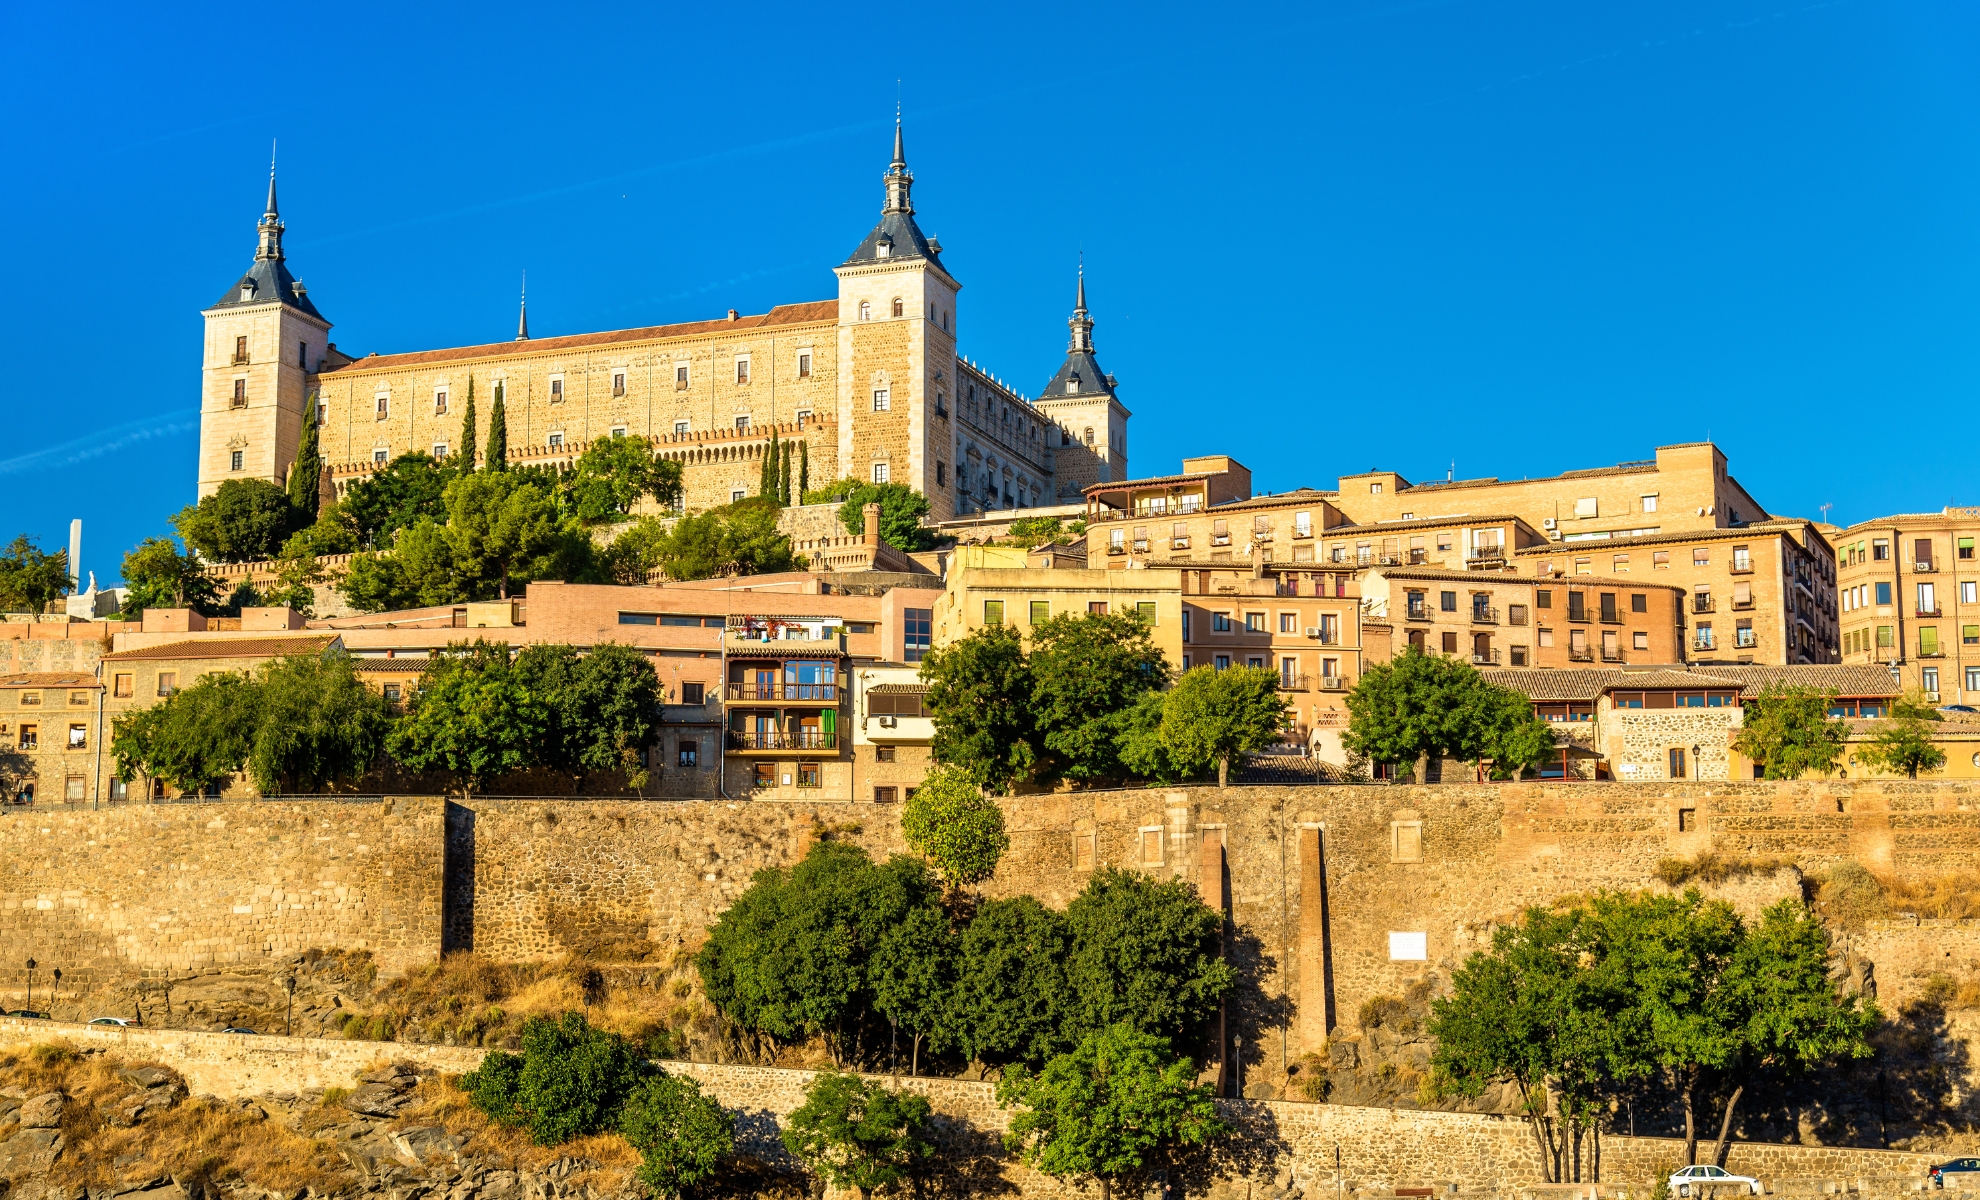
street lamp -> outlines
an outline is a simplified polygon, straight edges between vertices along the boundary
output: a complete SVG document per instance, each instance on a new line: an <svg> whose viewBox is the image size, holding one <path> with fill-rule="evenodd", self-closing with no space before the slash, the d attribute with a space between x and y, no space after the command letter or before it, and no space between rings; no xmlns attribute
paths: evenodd
<svg viewBox="0 0 1980 1200"><path fill-rule="evenodd" d="M287 1014L285 1018L285 1036L293 1036L292 1018L293 1014L293 997L296 989L297 981L293 974L288 974L283 981L287 995Z"/></svg>
<svg viewBox="0 0 1980 1200"><path fill-rule="evenodd" d="M25 963L27 974L27 998L24 1006L27 1011L32 1011L32 993L35 971L38 965L35 959L29 957Z"/></svg>

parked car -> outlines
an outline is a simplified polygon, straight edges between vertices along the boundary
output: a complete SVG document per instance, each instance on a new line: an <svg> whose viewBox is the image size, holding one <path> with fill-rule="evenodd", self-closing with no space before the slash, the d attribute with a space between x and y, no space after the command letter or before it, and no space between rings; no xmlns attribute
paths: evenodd
<svg viewBox="0 0 1980 1200"><path fill-rule="evenodd" d="M135 1019L110 1016L101 1016L90 1020L88 1024L94 1026L141 1027L141 1022Z"/></svg>
<svg viewBox="0 0 1980 1200"><path fill-rule="evenodd" d="M1969 714L1975 713L1980 711L1973 706L1958 704L1952 704L1939 706L1939 711L1946 712L1953 712Z"/></svg>
<svg viewBox="0 0 1980 1200"><path fill-rule="evenodd" d="M46 1020L50 1018L47 1013L23 1009L0 1014L9 1017Z"/></svg>
<svg viewBox="0 0 1980 1200"><path fill-rule="evenodd" d="M257 1031L250 1028L242 1027L229 1027L222 1030L221 1032L229 1034L250 1035L257 1035Z"/></svg>
<svg viewBox="0 0 1980 1200"><path fill-rule="evenodd" d="M1686 1197L1735 1188L1743 1189L1754 1195L1763 1194L1762 1184L1755 1178L1731 1174L1718 1166L1701 1165L1682 1168L1669 1177L1669 1187L1677 1196Z"/></svg>
<svg viewBox="0 0 1980 1200"><path fill-rule="evenodd" d="M1980 1158L1967 1157L1955 1159L1932 1166L1929 1171L1932 1187L1940 1189L1945 1188L1947 1175L1980 1175ZM1955 1180L1956 1184L1962 1181Z"/></svg>

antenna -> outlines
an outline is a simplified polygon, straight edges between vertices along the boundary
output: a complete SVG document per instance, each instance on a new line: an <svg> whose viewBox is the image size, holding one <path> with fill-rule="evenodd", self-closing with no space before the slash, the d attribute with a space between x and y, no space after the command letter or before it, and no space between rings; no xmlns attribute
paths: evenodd
<svg viewBox="0 0 1980 1200"><path fill-rule="evenodd" d="M1828 523L1828 514L1833 505L1832 503L1824 503L1818 506L1823 516L1824 523Z"/></svg>

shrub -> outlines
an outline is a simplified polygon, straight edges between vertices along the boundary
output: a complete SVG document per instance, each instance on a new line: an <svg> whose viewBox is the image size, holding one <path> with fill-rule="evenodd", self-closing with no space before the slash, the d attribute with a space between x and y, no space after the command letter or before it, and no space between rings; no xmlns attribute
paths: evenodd
<svg viewBox="0 0 1980 1200"><path fill-rule="evenodd" d="M658 1196L671 1198L712 1176L734 1147L734 1116L701 1092L697 1081L661 1074L642 1080L626 1098L619 1127L628 1142L643 1155L638 1175Z"/></svg>
<svg viewBox="0 0 1980 1200"><path fill-rule="evenodd" d="M923 1136L932 1108L924 1095L896 1092L854 1074L823 1070L807 1088L805 1104L792 1113L781 1137L788 1151L835 1188L855 1188L863 1200L874 1190L889 1187L903 1180L915 1162L933 1155L933 1145Z"/></svg>
<svg viewBox="0 0 1980 1200"><path fill-rule="evenodd" d="M526 1128L534 1143L548 1147L617 1126L627 1096L652 1070L632 1043L619 1035L592 1028L579 1012L566 1012L558 1021L534 1017L523 1026L521 1055L490 1053L480 1068L457 1081L476 1107L500 1123Z"/></svg>
<svg viewBox="0 0 1980 1200"><path fill-rule="evenodd" d="M1672 858L1661 860L1654 872L1659 880L1675 889L1689 882L1719 883L1754 874L1766 874L1795 865L1791 859L1760 857L1723 856L1707 850L1690 860Z"/></svg>

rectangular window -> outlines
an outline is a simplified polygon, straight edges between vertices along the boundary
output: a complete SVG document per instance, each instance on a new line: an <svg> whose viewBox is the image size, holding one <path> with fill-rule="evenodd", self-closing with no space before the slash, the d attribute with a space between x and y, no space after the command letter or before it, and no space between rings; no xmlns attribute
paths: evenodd
<svg viewBox="0 0 1980 1200"><path fill-rule="evenodd" d="M1697 649L1715 649L1715 644L1712 626L1709 622L1699 622L1695 630L1695 644Z"/></svg>
<svg viewBox="0 0 1980 1200"><path fill-rule="evenodd" d="M1752 563L1749 548L1745 546L1735 546L1732 551L1733 557L1732 570L1742 572L1752 570Z"/></svg>
<svg viewBox="0 0 1980 1200"><path fill-rule="evenodd" d="M1980 645L1980 625L1963 625L1962 630L1962 643L1966 645Z"/></svg>
<svg viewBox="0 0 1980 1200"><path fill-rule="evenodd" d="M388 461L389 451L385 448L376 448L373 452L373 462L380 465L384 464Z"/></svg>
<svg viewBox="0 0 1980 1200"><path fill-rule="evenodd" d="M1872 559L1876 561L1888 561L1890 557L1890 544L1888 539L1872 539Z"/></svg>
<svg viewBox="0 0 1980 1200"><path fill-rule="evenodd" d="M878 412L890 411L890 389L875 389L872 394L873 411Z"/></svg>
<svg viewBox="0 0 1980 1200"><path fill-rule="evenodd" d="M234 379L233 384L233 392L230 405L235 408L245 408L247 404L246 386L247 382L245 379Z"/></svg>
<svg viewBox="0 0 1980 1200"><path fill-rule="evenodd" d="M1646 513L1653 513L1658 511L1659 494L1649 494L1641 496L1641 512Z"/></svg>
<svg viewBox="0 0 1980 1200"><path fill-rule="evenodd" d="M1544 648L1551 647L1555 644L1553 630L1548 627L1536 627L1537 645Z"/></svg>
<svg viewBox="0 0 1980 1200"><path fill-rule="evenodd" d="M1757 643L1752 618L1741 618L1736 621L1735 635L1737 648L1750 649L1755 647Z"/></svg>
<svg viewBox="0 0 1980 1200"><path fill-rule="evenodd" d="M1875 586L1875 603L1882 606L1889 606L1892 602L1892 585L1888 582L1877 582Z"/></svg>
<svg viewBox="0 0 1980 1200"><path fill-rule="evenodd" d="M389 703L397 703L402 697L401 685L394 683L382 685L382 697Z"/></svg>
<svg viewBox="0 0 1980 1200"><path fill-rule="evenodd" d="M1526 605L1513 604L1507 607L1508 624L1518 626L1525 626L1528 622L1528 609Z"/></svg>
<svg viewBox="0 0 1980 1200"><path fill-rule="evenodd" d="M1090 615L1106 615L1109 610L1108 602L1103 601L1092 601L1087 603L1087 610Z"/></svg>
<svg viewBox="0 0 1980 1200"><path fill-rule="evenodd" d="M1312 536L1311 512L1297 512L1295 516L1295 522L1294 533L1295 537L1305 538Z"/></svg>
<svg viewBox="0 0 1980 1200"><path fill-rule="evenodd" d="M1600 619L1605 622L1613 623L1619 620L1616 594L1607 592L1599 593L1599 601Z"/></svg>
<svg viewBox="0 0 1980 1200"><path fill-rule="evenodd" d="M1592 574L1592 558L1581 557L1574 560L1574 575L1581 576Z"/></svg>
<svg viewBox="0 0 1980 1200"><path fill-rule="evenodd" d="M167 697L173 695L178 689L176 672L160 672L157 677L156 686L156 694L161 697Z"/></svg>
<svg viewBox="0 0 1980 1200"><path fill-rule="evenodd" d="M985 625L1001 625L1003 621L1004 604L1003 600L985 600L983 604L983 621Z"/></svg>
<svg viewBox="0 0 1980 1200"><path fill-rule="evenodd" d="M118 698L129 698L133 696L133 675L126 673L121 673L114 676L113 683L113 695Z"/></svg>
<svg viewBox="0 0 1980 1200"><path fill-rule="evenodd" d="M872 464L872 482L879 484L887 483L890 479L890 467L888 463L881 462Z"/></svg>
<svg viewBox="0 0 1980 1200"><path fill-rule="evenodd" d="M681 738L677 744L677 766L684 768L695 768L698 764L698 739Z"/></svg>
<svg viewBox="0 0 1980 1200"><path fill-rule="evenodd" d="M1753 603L1752 584L1748 581L1743 580L1734 582L1732 599L1735 608L1742 608L1751 607Z"/></svg>
<svg viewBox="0 0 1980 1200"><path fill-rule="evenodd" d="M1631 612L1636 613L1647 613L1647 594L1637 593L1631 593Z"/></svg>
<svg viewBox="0 0 1980 1200"><path fill-rule="evenodd" d="M1186 608L1181 612L1182 639L1186 644L1192 640L1191 629L1191 612ZM1183 666L1187 666L1186 659Z"/></svg>
<svg viewBox="0 0 1980 1200"><path fill-rule="evenodd" d="M808 350L801 350L797 356L797 378L802 379L810 378L812 373L812 352Z"/></svg>
<svg viewBox="0 0 1980 1200"><path fill-rule="evenodd" d="M891 804L897 802L897 788L893 786L874 786L874 803L880 803Z"/></svg>
<svg viewBox="0 0 1980 1200"><path fill-rule="evenodd" d="M247 336L237 336L233 359L234 364L244 364L249 362L248 341Z"/></svg>
<svg viewBox="0 0 1980 1200"><path fill-rule="evenodd" d="M552 376L549 382L550 390L550 403L555 404L564 401L564 379L560 376Z"/></svg>
<svg viewBox="0 0 1980 1200"><path fill-rule="evenodd" d="M675 368L675 384L676 390L686 391L689 386L689 363L676 363Z"/></svg>
<svg viewBox="0 0 1980 1200"><path fill-rule="evenodd" d="M932 643L932 609L906 608L904 612L904 662L917 663L923 661Z"/></svg>
<svg viewBox="0 0 1980 1200"><path fill-rule="evenodd" d="M1612 557L1612 574L1618 574L1628 573L1629 556L1625 554L1617 554Z"/></svg>
<svg viewBox="0 0 1980 1200"><path fill-rule="evenodd" d="M1229 612L1213 612L1212 617L1212 633L1228 633L1232 631L1232 622Z"/></svg>
<svg viewBox="0 0 1980 1200"><path fill-rule="evenodd" d="M1049 601L1039 600L1029 601L1029 620L1031 624L1036 625L1041 624L1048 620L1050 615L1050 606Z"/></svg>
<svg viewBox="0 0 1980 1200"><path fill-rule="evenodd" d="M1568 620L1573 621L1587 621L1585 603L1586 592L1571 590L1568 593Z"/></svg>
<svg viewBox="0 0 1980 1200"><path fill-rule="evenodd" d="M432 448L432 457L437 460L443 460L448 457L449 451L449 447L447 443L435 443Z"/></svg>
<svg viewBox="0 0 1980 1200"><path fill-rule="evenodd" d="M1516 667L1522 667L1527 666L1527 648L1522 646L1512 646L1510 650L1509 665Z"/></svg>
<svg viewBox="0 0 1980 1200"><path fill-rule="evenodd" d="M244 463L244 452L239 450L230 451L230 471L239 471L243 469Z"/></svg>
<svg viewBox="0 0 1980 1200"><path fill-rule="evenodd" d="M1936 627L1927 626L1919 628L1918 635L1919 652L1921 656L1936 655L1940 652Z"/></svg>
<svg viewBox="0 0 1980 1200"><path fill-rule="evenodd" d="M679 420L674 423L674 434L678 437L686 436L689 432L690 424L688 420Z"/></svg>
<svg viewBox="0 0 1980 1200"><path fill-rule="evenodd" d="M1218 654L1214 656L1214 669L1221 672L1229 669L1231 665L1231 656L1228 654Z"/></svg>
<svg viewBox="0 0 1980 1200"><path fill-rule="evenodd" d="M1639 651L1647 651L1649 647L1648 632L1638 630L1632 633L1632 649Z"/></svg>
<svg viewBox="0 0 1980 1200"><path fill-rule="evenodd" d="M777 786L777 779L776 764L768 762L758 762L753 765L753 785L758 788L769 788Z"/></svg>
<svg viewBox="0 0 1980 1200"><path fill-rule="evenodd" d="M935 464L935 481L938 486L946 485L946 474L945 463L938 460Z"/></svg>
<svg viewBox="0 0 1980 1200"><path fill-rule="evenodd" d="M434 400L434 415L446 415L448 411L448 393L446 389L436 389Z"/></svg>
<svg viewBox="0 0 1980 1200"><path fill-rule="evenodd" d="M1299 614L1295 612L1281 612L1279 616L1279 632L1283 634L1297 634L1300 628L1299 621Z"/></svg>
<svg viewBox="0 0 1980 1200"><path fill-rule="evenodd" d="M750 384L750 359L745 357L735 359L736 379L736 384L741 386Z"/></svg>
<svg viewBox="0 0 1980 1200"><path fill-rule="evenodd" d="M1262 612L1247 612L1244 616L1245 628L1247 633L1260 633L1265 632L1265 622L1266 614Z"/></svg>
<svg viewBox="0 0 1980 1200"><path fill-rule="evenodd" d="M1889 626L1878 626L1876 630L1876 645L1880 648L1893 648L1893 629Z"/></svg>
<svg viewBox="0 0 1980 1200"><path fill-rule="evenodd" d="M1535 600L1535 607L1542 610L1551 609L1552 589L1536 589Z"/></svg>
<svg viewBox="0 0 1980 1200"><path fill-rule="evenodd" d="M561 449L564 444L564 435L562 431L554 431L549 434L547 438L548 447L552 449Z"/></svg>
<svg viewBox="0 0 1980 1200"><path fill-rule="evenodd" d="M1453 631L1446 631L1441 634L1441 648L1443 653L1454 655L1457 651L1457 634Z"/></svg>
<svg viewBox="0 0 1980 1200"><path fill-rule="evenodd" d="M1575 509L1574 516L1578 519L1589 519L1597 517L1599 507L1597 498L1590 497L1586 498L1578 498L1575 502Z"/></svg>
<svg viewBox="0 0 1980 1200"><path fill-rule="evenodd" d="M1922 569L1928 569L1932 562L1932 544L1929 538L1920 538L1915 540L1915 562Z"/></svg>
<svg viewBox="0 0 1980 1200"><path fill-rule="evenodd" d="M1920 672L1922 689L1929 694L1935 696L1939 689L1939 672L1937 667L1923 667Z"/></svg>
<svg viewBox="0 0 1980 1200"><path fill-rule="evenodd" d="M1686 777L1686 750L1679 748L1671 748L1668 752L1669 777L1673 779L1681 779Z"/></svg>
<svg viewBox="0 0 1980 1200"><path fill-rule="evenodd" d="M1654 551L1652 558L1652 563L1653 569L1669 569L1669 551Z"/></svg>
<svg viewBox="0 0 1980 1200"><path fill-rule="evenodd" d="M626 374L622 371L617 371L612 373L612 395L617 396L624 396L626 392Z"/></svg>
<svg viewBox="0 0 1980 1200"><path fill-rule="evenodd" d="M20 706L42 706L42 694L38 691L25 691L20 694Z"/></svg>
<svg viewBox="0 0 1980 1200"><path fill-rule="evenodd" d="M1964 560L1970 560L1974 558L1975 539L1971 537L1962 537L1957 539L1957 558Z"/></svg>
<svg viewBox="0 0 1980 1200"><path fill-rule="evenodd" d="M1693 553L1693 567L1702 567L1709 566L1710 558L1709 549L1705 547L1695 547Z"/></svg>
<svg viewBox="0 0 1980 1200"><path fill-rule="evenodd" d="M1917 614L1922 615L1936 615L1937 609L1935 588L1932 583L1920 583L1916 585L1917 599Z"/></svg>
<svg viewBox="0 0 1980 1200"><path fill-rule="evenodd" d="M1980 601L1980 584L1970 580L1960 582L1960 599L1962 604L1973 604Z"/></svg>
<svg viewBox="0 0 1980 1200"><path fill-rule="evenodd" d="M1457 595L1455 591L1446 590L1440 592L1440 610L1447 612L1457 612Z"/></svg>
<svg viewBox="0 0 1980 1200"><path fill-rule="evenodd" d="M38 726L33 724L22 724L19 729L18 744L19 748L25 750L38 748Z"/></svg>
<svg viewBox="0 0 1980 1200"><path fill-rule="evenodd" d="M1136 603L1136 613L1146 624L1153 626L1157 620L1157 603L1152 601L1141 601Z"/></svg>
<svg viewBox="0 0 1980 1200"><path fill-rule="evenodd" d="M816 763L806 763L800 762L797 768L796 786L803 788L819 788L822 784L822 774L820 764Z"/></svg>

